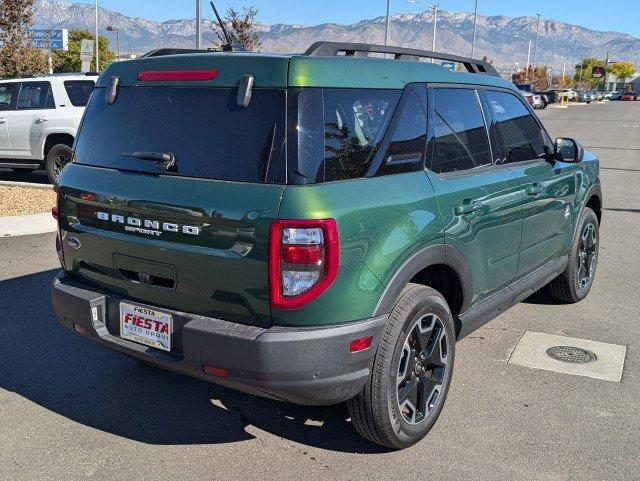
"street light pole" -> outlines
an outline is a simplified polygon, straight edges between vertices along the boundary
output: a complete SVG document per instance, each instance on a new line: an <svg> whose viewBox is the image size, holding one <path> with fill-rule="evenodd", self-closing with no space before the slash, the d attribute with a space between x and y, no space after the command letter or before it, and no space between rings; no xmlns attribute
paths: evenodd
<svg viewBox="0 0 640 481"><path fill-rule="evenodd" d="M475 53L476 40L477 24L478 2L478 0L475 0L474 16L473 31L473 35L471 52L470 57L473 58Z"/></svg>
<svg viewBox="0 0 640 481"><path fill-rule="evenodd" d="M432 5L424 3L418 0L406 0L406 3L419 4L423 6L433 10L434 16L433 36L432 39L432 51L436 52L435 51L436 41L437 15L439 4Z"/></svg>
<svg viewBox="0 0 640 481"><path fill-rule="evenodd" d="M537 15L536 33L535 42L535 46L533 60L533 67L534 71L537 64L537 59L538 43L539 37L540 19L541 15L539 12Z"/></svg>
<svg viewBox="0 0 640 481"><path fill-rule="evenodd" d="M98 15L98 0L96 0L95 3L95 50L96 68L96 72L98 73L100 72L99 61L99 39L98 34L99 36Z"/></svg>
<svg viewBox="0 0 640 481"><path fill-rule="evenodd" d="M106 31L115 32L116 32L117 55L117 59L119 62L120 58L120 51L119 34L119 30L117 27L113 26L108 26Z"/></svg>
<svg viewBox="0 0 640 481"><path fill-rule="evenodd" d="M436 38L437 20L438 4L434 4L436 5L433 5L434 17L433 33L432 44L432 51L435 52L436 50Z"/></svg>
<svg viewBox="0 0 640 481"><path fill-rule="evenodd" d="M385 39L385 46L388 46L390 41L390 6L391 0L387 0L386 18Z"/></svg>
<svg viewBox="0 0 640 481"><path fill-rule="evenodd" d="M584 66L584 46L582 49L582 58L580 71L579 76L579 88L583 89L582 88L582 82Z"/></svg>
<svg viewBox="0 0 640 481"><path fill-rule="evenodd" d="M196 0L196 49L199 50L202 48L202 0Z"/></svg>

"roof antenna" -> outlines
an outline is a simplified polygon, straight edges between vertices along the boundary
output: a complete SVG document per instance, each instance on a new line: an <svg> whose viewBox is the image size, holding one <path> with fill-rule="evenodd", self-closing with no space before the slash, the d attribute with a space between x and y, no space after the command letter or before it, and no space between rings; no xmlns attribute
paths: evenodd
<svg viewBox="0 0 640 481"><path fill-rule="evenodd" d="M237 38L233 33L229 33L212 0L210 3L221 29L226 41L226 43L222 45L222 50L226 52L239 51L247 51L240 43Z"/></svg>

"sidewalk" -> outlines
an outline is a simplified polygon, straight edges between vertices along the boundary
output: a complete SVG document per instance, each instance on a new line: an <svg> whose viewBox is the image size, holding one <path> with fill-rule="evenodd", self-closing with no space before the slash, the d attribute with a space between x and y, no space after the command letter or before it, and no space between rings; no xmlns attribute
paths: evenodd
<svg viewBox="0 0 640 481"><path fill-rule="evenodd" d="M57 224L50 213L39 214L20 216L12 216L0 217L0 237L15 236L21 236L55 232L57 228Z"/></svg>

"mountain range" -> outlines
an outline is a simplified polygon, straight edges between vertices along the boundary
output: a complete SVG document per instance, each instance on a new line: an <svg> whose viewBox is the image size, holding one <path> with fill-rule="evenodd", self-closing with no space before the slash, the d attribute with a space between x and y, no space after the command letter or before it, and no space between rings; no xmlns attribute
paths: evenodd
<svg viewBox="0 0 640 481"><path fill-rule="evenodd" d="M557 71L562 70L566 59L568 70L573 58L578 59L582 56L604 58L609 54L613 61L630 60L640 68L640 40L628 34L610 31L598 31L554 20L541 20L536 62L551 65ZM102 34L107 36L115 50L115 33L105 31L108 25L119 28L121 51L128 54L139 54L160 47L194 48L195 43L195 21L191 19L180 19L157 22L139 18L131 18L121 13L99 8L99 27ZM258 24L262 37L261 51L282 52L302 52L315 41L324 40L384 43L385 17L377 17L349 25L330 23L316 25ZM478 15L476 57L486 56L502 71L526 64L529 39L535 46L536 18L531 16L515 17ZM94 6L72 3L59 0L36 0L34 26L41 28L81 28L94 31ZM470 54L473 28L473 13L451 12L443 10L438 13L436 50L466 56ZM429 12L392 15L390 33L392 44L406 47L431 49L433 14ZM214 25L210 20L204 20L204 46L212 46L218 37ZM536 55L534 46L531 53L532 64Z"/></svg>

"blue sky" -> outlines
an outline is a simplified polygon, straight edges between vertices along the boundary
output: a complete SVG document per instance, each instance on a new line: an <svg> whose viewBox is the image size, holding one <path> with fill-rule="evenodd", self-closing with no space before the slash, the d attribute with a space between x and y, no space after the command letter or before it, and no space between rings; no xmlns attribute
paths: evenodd
<svg viewBox="0 0 640 481"><path fill-rule="evenodd" d="M612 30L632 34L640 39L640 8L637 0L616 0L608 2L597 0L479 0L479 13L486 15L500 15L513 16L534 15L539 11L544 17L576 24L598 30ZM353 23L360 20L385 15L387 0L218 0L216 4L221 11L229 5L240 7L251 4L258 7L260 20L269 23L315 24L326 22ZM104 0L98 0L101 6L110 10L119 11L129 16L136 16L159 21L178 18L191 18L195 16L195 1L190 0ZM457 11L472 11L474 0L438 0L442 9ZM408 4L403 0L392 0L392 9L394 13L417 11L419 6ZM211 15L208 1L203 1L205 15ZM75 3L93 3L87 0L70 0ZM433 3L429 0L425 0L424 3Z"/></svg>

